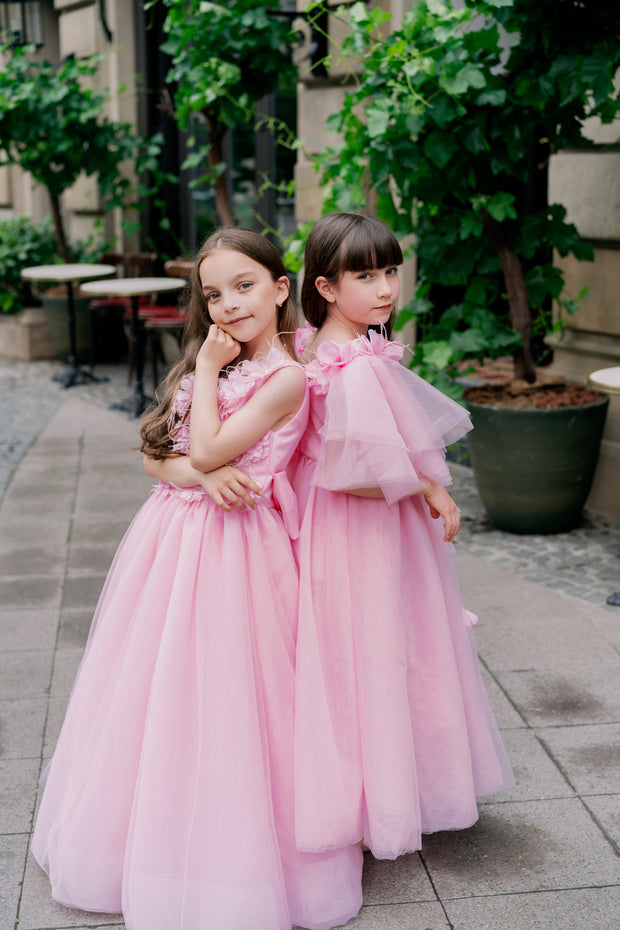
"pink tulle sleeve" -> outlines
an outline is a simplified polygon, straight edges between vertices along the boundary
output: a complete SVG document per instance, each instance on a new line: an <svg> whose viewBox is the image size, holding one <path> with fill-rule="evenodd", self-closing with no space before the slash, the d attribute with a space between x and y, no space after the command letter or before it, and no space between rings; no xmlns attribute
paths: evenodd
<svg viewBox="0 0 620 930"><path fill-rule="evenodd" d="M327 382L326 415L320 431L321 443L313 483L328 490L347 491L368 487L380 487L388 504L423 490L431 479L446 486L452 481L445 459L445 448L468 431L471 426L467 411L393 359L367 354L358 354L341 366L332 368Z"/></svg>

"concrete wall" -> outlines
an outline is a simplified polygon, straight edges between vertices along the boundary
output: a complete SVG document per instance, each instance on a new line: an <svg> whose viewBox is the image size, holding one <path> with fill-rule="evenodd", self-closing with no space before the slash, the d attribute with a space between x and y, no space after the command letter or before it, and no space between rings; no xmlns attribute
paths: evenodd
<svg viewBox="0 0 620 930"><path fill-rule="evenodd" d="M554 370L579 383L587 383L590 372L620 365L620 152L608 150L606 146L620 139L620 121L604 126L592 118L587 124L587 135L597 146L592 150L563 152L552 157L550 168L549 201L562 203L567 208L567 220L575 224L580 235L594 244L594 262L577 262L573 257L555 259L565 273L565 295L574 298L587 286L588 290L575 315L565 319L566 327L559 337L553 338ZM588 508L616 520L620 518L620 396L612 396L595 481L587 504Z"/></svg>

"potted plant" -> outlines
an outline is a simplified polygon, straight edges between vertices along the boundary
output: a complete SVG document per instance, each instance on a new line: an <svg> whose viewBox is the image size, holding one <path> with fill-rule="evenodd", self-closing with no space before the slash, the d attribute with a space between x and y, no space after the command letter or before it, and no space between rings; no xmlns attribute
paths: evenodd
<svg viewBox="0 0 620 930"><path fill-rule="evenodd" d="M21 270L30 265L49 264L58 260L53 224L49 217L37 222L30 217L18 216L0 221L0 310L2 314L13 315L37 301L29 285L21 276Z"/></svg>
<svg viewBox="0 0 620 930"><path fill-rule="evenodd" d="M0 356L25 360L52 357L55 353L50 337L43 310L28 284L21 277L22 268L32 265L52 263L57 260L57 256L53 224L49 217L37 222L28 217L15 217L0 221Z"/></svg>
<svg viewBox="0 0 620 930"><path fill-rule="evenodd" d="M96 179L105 210L136 204L136 199L154 193L163 179L157 168L157 157L162 141L158 135L149 140L137 136L129 124L116 122L106 116L107 94L92 87L102 56L94 55L81 60L70 56L59 65L34 58L34 46L4 46L0 51L4 58L0 76L0 164L17 164L47 190L54 229L57 260L65 262L76 261L76 250L83 254L83 247L70 245L61 200L62 196L82 175ZM89 303L84 300L84 306L76 305L78 334L82 331L88 340L88 321L80 318ZM133 190L125 169L128 162L132 164L139 182ZM65 320L61 331L66 335L66 313L63 293L61 299ZM63 345L58 345L59 354L66 353L66 336L62 335ZM151 187L144 185L145 169ZM52 319L49 327L60 334Z"/></svg>
<svg viewBox="0 0 620 930"><path fill-rule="evenodd" d="M562 296L563 275L553 262L553 252L591 260L592 248L581 240L559 204L548 204L546 167L551 153L570 147L588 147L581 128L586 115L612 121L619 107L612 79L620 63L620 10L610 7L593 18L582 4L559 4L553 0L468 0L457 10L437 0L418 0L404 18L402 26L386 35L387 14L355 4L347 15L349 30L342 52L359 63L354 86L330 124L341 133L342 143L321 153L317 161L327 192L325 210L371 208L401 236L415 234L419 281L414 298L401 314L397 325L414 318L419 332L413 363L421 374L455 397L464 361L512 353L519 407L505 411L511 423L500 431L499 420L503 416L501 391L476 399L466 394L475 427L470 445L473 468L482 499L496 525L518 532L557 532L575 524L587 495L597 457L608 399L572 389L563 399L561 386L538 383L533 347L561 324L551 302L566 316L576 305ZM561 438L571 427L584 400L593 433L569 440L567 452L589 451L589 462L557 466ZM532 428L525 424L527 403L548 441L536 440L530 451L523 451ZM516 475L494 459L501 450L518 465ZM550 394L553 409L565 403L568 414L544 408L544 394ZM491 442L483 445L484 421L490 418ZM572 488L578 492L569 501L553 491ZM543 492L542 504L528 498L537 485ZM484 471L496 481L494 492L484 486ZM554 434L550 423L559 416L563 420Z"/></svg>

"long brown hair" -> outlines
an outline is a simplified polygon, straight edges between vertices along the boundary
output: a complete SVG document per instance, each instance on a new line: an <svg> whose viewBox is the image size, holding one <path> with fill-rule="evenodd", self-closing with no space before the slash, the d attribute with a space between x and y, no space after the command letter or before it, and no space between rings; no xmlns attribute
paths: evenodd
<svg viewBox="0 0 620 930"><path fill-rule="evenodd" d="M304 316L313 326L320 328L327 317L327 304L316 288L316 278L323 276L334 285L345 271L360 271L402 264L403 258L401 247L393 232L381 220L359 213L335 213L323 217L314 226L307 239L304 257L304 275L301 293L301 305ZM385 326L389 336L391 329L391 319Z"/></svg>
<svg viewBox="0 0 620 930"><path fill-rule="evenodd" d="M184 330L180 358L157 390L155 405L145 416L140 429L141 451L159 459L174 455L169 420L175 395L182 380L195 371L197 354L205 339L209 328L212 324L199 275L201 262L217 249L226 249L236 251L252 259L267 269L275 282L282 277L287 277L286 268L275 246L263 236L253 231L238 227L223 227L212 234L203 244L196 254L190 279L189 316ZM294 341L294 332L298 325L298 314L294 298L290 294L277 312L277 325L280 338L291 355L295 358Z"/></svg>

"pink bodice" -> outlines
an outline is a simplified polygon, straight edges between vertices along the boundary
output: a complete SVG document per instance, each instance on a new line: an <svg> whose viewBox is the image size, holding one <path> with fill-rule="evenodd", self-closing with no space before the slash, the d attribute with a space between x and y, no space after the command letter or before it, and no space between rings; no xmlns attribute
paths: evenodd
<svg viewBox="0 0 620 930"><path fill-rule="evenodd" d="M287 530L292 537L297 537L299 525L298 505L287 475L287 468L307 425L309 406L307 391L302 404L295 415L277 430L270 430L257 442L229 463L244 471L258 483L264 493L256 500L259 506L271 507L281 511ZM274 373L282 368L299 364L273 347L266 356L229 367L227 375L219 379L217 391L218 405L221 419L225 420L239 410ZM191 406L194 384L194 375L190 375L182 381L174 401L170 422L174 451L189 456ZM189 501L211 501L201 487L182 489L161 483L158 493L171 493Z"/></svg>

